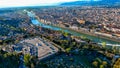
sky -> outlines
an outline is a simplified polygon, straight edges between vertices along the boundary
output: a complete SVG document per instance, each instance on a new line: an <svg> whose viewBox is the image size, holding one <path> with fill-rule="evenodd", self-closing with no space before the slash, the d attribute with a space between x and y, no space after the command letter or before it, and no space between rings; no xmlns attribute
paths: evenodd
<svg viewBox="0 0 120 68"><path fill-rule="evenodd" d="M0 7L10 7L23 6L33 6L38 5L42 6L47 5L54 5L59 3L66 2L78 1L80 0L0 0Z"/></svg>
<svg viewBox="0 0 120 68"><path fill-rule="evenodd" d="M55 5L65 2L79 1L92 1L90 0L0 0L0 8L9 7L13 7L26 6L42 6ZM99 1L97 0L91 0L94 1Z"/></svg>

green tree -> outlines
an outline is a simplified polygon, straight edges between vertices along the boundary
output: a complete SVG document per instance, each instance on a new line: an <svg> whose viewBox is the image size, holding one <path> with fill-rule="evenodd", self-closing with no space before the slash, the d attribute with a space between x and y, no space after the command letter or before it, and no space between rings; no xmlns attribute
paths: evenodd
<svg viewBox="0 0 120 68"><path fill-rule="evenodd" d="M92 63L94 67L98 67L98 63L99 62L95 61Z"/></svg>
<svg viewBox="0 0 120 68"><path fill-rule="evenodd" d="M100 68L104 68L104 65L100 65Z"/></svg>
<svg viewBox="0 0 120 68"><path fill-rule="evenodd" d="M106 46L106 42L102 42L102 47L105 48Z"/></svg>
<svg viewBox="0 0 120 68"><path fill-rule="evenodd" d="M66 48L66 52L69 53L70 53L71 49L70 47L68 48Z"/></svg>
<svg viewBox="0 0 120 68"><path fill-rule="evenodd" d="M0 40L0 44L1 43L4 41Z"/></svg>
<svg viewBox="0 0 120 68"><path fill-rule="evenodd" d="M119 57L113 66L113 68L120 68L120 59Z"/></svg>
<svg viewBox="0 0 120 68"><path fill-rule="evenodd" d="M105 61L103 61L102 64L103 66L107 66L107 62Z"/></svg>
<svg viewBox="0 0 120 68"><path fill-rule="evenodd" d="M31 60L31 58L30 54L25 54L24 57L24 63L26 66L30 66Z"/></svg>

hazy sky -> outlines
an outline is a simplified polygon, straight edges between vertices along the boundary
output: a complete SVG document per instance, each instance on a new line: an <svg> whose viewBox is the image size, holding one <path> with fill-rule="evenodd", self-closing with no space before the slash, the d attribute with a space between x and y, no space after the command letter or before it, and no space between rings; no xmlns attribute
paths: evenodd
<svg viewBox="0 0 120 68"><path fill-rule="evenodd" d="M21 6L26 6L39 5L48 5L55 4L63 2L67 2L76 1L80 1L78 0L0 0L0 7L8 7Z"/></svg>
<svg viewBox="0 0 120 68"><path fill-rule="evenodd" d="M0 8L6 7L10 7L23 6L36 6L34 5L38 6L39 4L39 6L50 5L55 5L63 2L67 2L78 1L99 1L97 0L0 0Z"/></svg>

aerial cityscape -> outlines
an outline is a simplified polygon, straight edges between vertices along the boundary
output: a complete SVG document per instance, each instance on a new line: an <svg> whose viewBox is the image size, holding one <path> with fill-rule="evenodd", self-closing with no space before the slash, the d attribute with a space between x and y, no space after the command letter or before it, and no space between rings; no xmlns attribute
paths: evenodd
<svg viewBox="0 0 120 68"><path fill-rule="evenodd" d="M0 3L0 68L120 68L120 0L50 0L52 1L44 0L45 1L39 0L19 0L21 1L15 0L1 0Z"/></svg>

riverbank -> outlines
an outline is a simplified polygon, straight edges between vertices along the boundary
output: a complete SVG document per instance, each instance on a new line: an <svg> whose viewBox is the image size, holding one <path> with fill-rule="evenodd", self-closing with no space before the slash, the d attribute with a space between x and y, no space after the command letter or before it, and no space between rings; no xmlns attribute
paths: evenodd
<svg viewBox="0 0 120 68"><path fill-rule="evenodd" d="M91 32L87 32L82 30L75 30L73 29L60 26L53 25L49 24L45 24L47 25L59 28L65 29L66 31L66 29L70 31L72 31L78 33L87 35L92 36L97 38L101 38L109 41L113 41L119 44L120 44L120 41L119 40L115 38L111 38L106 36L96 34ZM41 22L39 18L38 21L44 24L46 23ZM107 41L102 41L105 42Z"/></svg>
<svg viewBox="0 0 120 68"><path fill-rule="evenodd" d="M36 16L35 16L36 20L38 20L38 22L37 23L40 23L40 25L38 24L37 25L41 26L41 27L48 28L48 29L58 30L59 31L59 30L63 30L64 32L67 32L72 34L76 36L84 36L87 37L88 39L91 39L93 42L96 42L96 43L102 43L102 42L106 42L106 44L112 44L112 45L117 45L120 44L120 41L118 39L115 39L115 38L110 38L102 35L97 35L91 32L85 32L85 31L81 31L81 30L74 30L69 28L61 27L61 26L52 25L50 24L49 25L40 21L40 18ZM34 16L32 16L34 18ZM35 22L33 23L34 24ZM35 24L36 25L36 24Z"/></svg>
<svg viewBox="0 0 120 68"><path fill-rule="evenodd" d="M69 28L58 26L51 25L51 26L58 27L64 29L65 29L76 32L88 35L98 38L102 38L108 40L113 41L117 43L120 43L120 41L119 40L115 38L111 38L106 36L100 35L94 33L81 30L76 30Z"/></svg>
<svg viewBox="0 0 120 68"><path fill-rule="evenodd" d="M88 32L80 30L76 30L68 28L70 30L71 30L81 33L93 36L100 38L101 38L114 41L117 42L119 42L120 44L120 41L118 39L112 38L106 36L100 35L90 32ZM65 27L65 29L66 29L66 28Z"/></svg>

